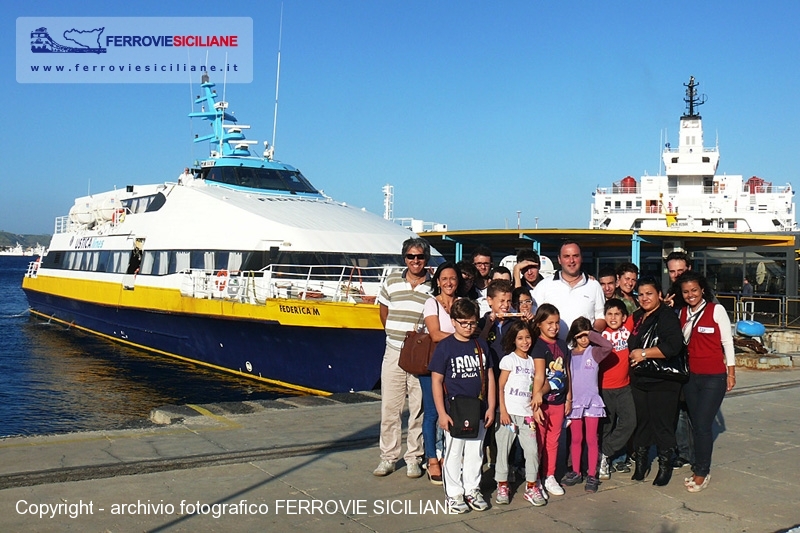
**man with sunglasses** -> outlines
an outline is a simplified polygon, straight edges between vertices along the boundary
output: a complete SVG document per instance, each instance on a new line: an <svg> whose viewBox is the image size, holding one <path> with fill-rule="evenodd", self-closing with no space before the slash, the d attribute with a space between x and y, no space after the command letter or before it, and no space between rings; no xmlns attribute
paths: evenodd
<svg viewBox="0 0 800 533"><path fill-rule="evenodd" d="M382 477L392 473L399 458L402 446L402 425L401 418L407 395L409 406L409 416L406 452L404 456L408 477L417 478L423 476L420 463L424 453L422 442L422 391L417 377L402 370L398 364L400 352L406 332L414 330L424 323L422 316L425 302L431 294L430 276L426 267L430 256L430 246L426 240L416 237L403 242L402 253L406 267L402 272L396 271L389 275L381 288L378 298L380 306L380 317L386 333L386 344L381 373L381 415L380 438L381 461L372 474Z"/></svg>

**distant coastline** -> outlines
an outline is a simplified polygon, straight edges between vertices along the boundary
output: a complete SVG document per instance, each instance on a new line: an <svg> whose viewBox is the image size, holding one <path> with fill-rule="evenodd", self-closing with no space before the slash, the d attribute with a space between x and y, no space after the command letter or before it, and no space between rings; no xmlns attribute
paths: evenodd
<svg viewBox="0 0 800 533"><path fill-rule="evenodd" d="M15 247L18 243L24 248L32 248L38 245L49 246L52 235L50 234L18 234L2 231L0 231L0 249Z"/></svg>

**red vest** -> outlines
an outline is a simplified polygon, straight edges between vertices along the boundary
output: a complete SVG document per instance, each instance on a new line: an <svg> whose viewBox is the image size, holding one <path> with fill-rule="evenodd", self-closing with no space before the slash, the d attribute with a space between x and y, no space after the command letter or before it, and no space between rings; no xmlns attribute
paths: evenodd
<svg viewBox="0 0 800 533"><path fill-rule="evenodd" d="M708 302L703 313L694 325L688 346L688 361L690 373L699 374L719 374L726 373L725 355L721 342L720 327L714 320L713 316L716 303ZM686 324L688 311L688 307L684 307L680 313L680 322L682 327Z"/></svg>

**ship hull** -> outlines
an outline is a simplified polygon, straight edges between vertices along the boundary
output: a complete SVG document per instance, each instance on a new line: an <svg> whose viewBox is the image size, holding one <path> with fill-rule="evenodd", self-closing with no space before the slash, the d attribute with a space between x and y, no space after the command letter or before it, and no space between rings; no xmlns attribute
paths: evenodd
<svg viewBox="0 0 800 533"><path fill-rule="evenodd" d="M384 331L377 329L288 325L271 320L145 309L97 303L24 288L33 314L44 319L54 320L111 340L212 368L294 389L317 394L371 390L378 384L385 341Z"/></svg>

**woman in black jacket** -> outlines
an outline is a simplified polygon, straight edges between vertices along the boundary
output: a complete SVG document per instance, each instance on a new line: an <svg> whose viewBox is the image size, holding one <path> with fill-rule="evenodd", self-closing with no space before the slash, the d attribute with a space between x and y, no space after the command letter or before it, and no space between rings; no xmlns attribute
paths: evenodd
<svg viewBox="0 0 800 533"><path fill-rule="evenodd" d="M636 367L648 359L671 359L683 356L684 342L678 317L672 309L662 303L660 283L654 277L646 276L638 281L638 297L640 308L633 315L633 330L628 340L629 354L631 365L631 382L637 420L637 426L633 437L636 459L636 468L632 480L643 481L650 471L649 450L654 443L658 451L659 471L652 484L664 487L670 480L673 468L672 461L676 446L675 427L681 383L677 380L637 375Z"/></svg>

